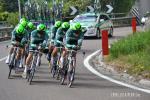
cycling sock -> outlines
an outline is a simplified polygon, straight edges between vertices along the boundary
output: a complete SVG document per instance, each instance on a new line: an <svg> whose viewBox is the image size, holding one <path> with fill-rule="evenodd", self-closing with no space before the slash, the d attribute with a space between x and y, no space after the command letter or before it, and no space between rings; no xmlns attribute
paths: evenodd
<svg viewBox="0 0 150 100"><path fill-rule="evenodd" d="M64 58L62 56L60 59L60 64L61 62L60 67L63 68L64 62Z"/></svg>
<svg viewBox="0 0 150 100"><path fill-rule="evenodd" d="M25 71L26 73L28 69L29 69L27 65L25 65L24 73Z"/></svg>

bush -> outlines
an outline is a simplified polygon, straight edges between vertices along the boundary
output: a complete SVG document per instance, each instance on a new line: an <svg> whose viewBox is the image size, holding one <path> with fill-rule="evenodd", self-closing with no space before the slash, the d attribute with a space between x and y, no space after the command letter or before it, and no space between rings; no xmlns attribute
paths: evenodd
<svg viewBox="0 0 150 100"><path fill-rule="evenodd" d="M138 33L134 35L131 35L124 39L117 41L119 42L114 43L111 49L110 50L110 54L112 58L118 58L119 55L126 55L131 54L144 50L149 46L150 42L150 34L149 34L150 32L145 32L147 33Z"/></svg>
<svg viewBox="0 0 150 100"><path fill-rule="evenodd" d="M4 12L0 13L0 21L6 21L8 17L9 12L8 14L8 12Z"/></svg>
<svg viewBox="0 0 150 100"><path fill-rule="evenodd" d="M8 25L13 25L14 26L18 24L18 16L19 16L18 12L14 13L9 13L7 20L7 22L10 24Z"/></svg>

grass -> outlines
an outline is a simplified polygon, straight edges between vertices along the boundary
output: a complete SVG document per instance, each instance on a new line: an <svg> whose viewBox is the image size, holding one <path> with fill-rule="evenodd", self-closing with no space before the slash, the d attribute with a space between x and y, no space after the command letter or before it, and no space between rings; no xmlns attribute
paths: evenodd
<svg viewBox="0 0 150 100"><path fill-rule="evenodd" d="M118 41L114 43L111 49L110 50L110 55L106 62L108 62L116 66L117 70L118 68L120 72L121 71L127 70L127 73L137 77L140 76L144 77L142 78L146 78L150 79L150 31L146 32L143 32L137 33L133 35L128 36L128 37Z"/></svg>

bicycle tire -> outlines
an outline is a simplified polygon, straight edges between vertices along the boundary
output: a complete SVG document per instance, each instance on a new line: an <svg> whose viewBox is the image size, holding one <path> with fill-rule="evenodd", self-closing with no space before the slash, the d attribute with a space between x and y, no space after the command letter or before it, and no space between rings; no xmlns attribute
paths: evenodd
<svg viewBox="0 0 150 100"><path fill-rule="evenodd" d="M9 68L8 80L9 79L10 79L12 68Z"/></svg>
<svg viewBox="0 0 150 100"><path fill-rule="evenodd" d="M53 79L54 77L55 79L56 70L53 65L51 72L52 74Z"/></svg>
<svg viewBox="0 0 150 100"><path fill-rule="evenodd" d="M74 80L75 73L75 69L73 68L71 72L70 71L69 75L70 73L68 86L70 89L72 85Z"/></svg>
<svg viewBox="0 0 150 100"><path fill-rule="evenodd" d="M11 74L12 70L13 69L16 62L14 62L15 56L15 54L13 54L10 61L10 64L8 65L9 67L8 79L10 79Z"/></svg>
<svg viewBox="0 0 150 100"><path fill-rule="evenodd" d="M32 70L30 73L29 85L31 85L32 81L34 76L35 70Z"/></svg>
<svg viewBox="0 0 150 100"><path fill-rule="evenodd" d="M61 73L61 75L60 84L63 85L67 75L67 70L68 69L64 68Z"/></svg>

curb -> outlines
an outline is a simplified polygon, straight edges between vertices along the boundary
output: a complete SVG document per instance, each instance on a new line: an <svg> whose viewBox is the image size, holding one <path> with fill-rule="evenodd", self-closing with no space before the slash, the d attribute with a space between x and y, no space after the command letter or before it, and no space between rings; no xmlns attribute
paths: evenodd
<svg viewBox="0 0 150 100"><path fill-rule="evenodd" d="M102 74L93 68L94 67L90 65L89 61L99 53L102 51L99 50L97 51L96 51L87 57L84 61L84 66L90 71L94 74L100 77L109 81L123 86L136 90L150 94L150 90L141 88L133 85L129 84L119 81L107 76Z"/></svg>

